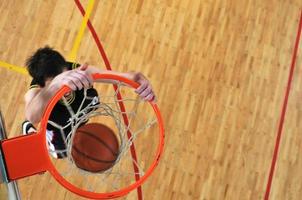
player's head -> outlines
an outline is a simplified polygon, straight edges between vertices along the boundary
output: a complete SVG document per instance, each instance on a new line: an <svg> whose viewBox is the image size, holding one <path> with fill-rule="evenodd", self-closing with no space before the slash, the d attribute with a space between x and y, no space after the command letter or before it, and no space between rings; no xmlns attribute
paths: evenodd
<svg viewBox="0 0 302 200"><path fill-rule="evenodd" d="M64 68L66 68L66 62L63 56L58 52L51 48L47 46L46 47L38 49L32 56L27 59L26 63L27 69L29 73L37 82L41 87L45 87L45 82L48 78L52 78L59 74L63 72Z"/></svg>

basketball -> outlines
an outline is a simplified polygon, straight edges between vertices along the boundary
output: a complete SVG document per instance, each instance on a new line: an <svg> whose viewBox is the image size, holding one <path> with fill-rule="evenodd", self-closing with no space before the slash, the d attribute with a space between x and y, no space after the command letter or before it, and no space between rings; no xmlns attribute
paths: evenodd
<svg viewBox="0 0 302 200"><path fill-rule="evenodd" d="M93 172L101 172L110 169L114 164L118 156L119 150L119 143L117 138L113 131L108 127L102 124L95 123L91 123L82 126L79 128L77 130L74 137L73 142L71 153L73 159L77 167L86 171Z"/></svg>

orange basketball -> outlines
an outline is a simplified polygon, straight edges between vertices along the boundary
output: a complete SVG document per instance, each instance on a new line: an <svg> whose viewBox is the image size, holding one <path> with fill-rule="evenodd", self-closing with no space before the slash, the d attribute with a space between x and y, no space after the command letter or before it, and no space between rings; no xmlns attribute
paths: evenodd
<svg viewBox="0 0 302 200"><path fill-rule="evenodd" d="M113 166L118 156L119 150L119 143L117 138L113 131L105 125L96 123L92 123L81 126L76 132L73 140L73 144L71 152L72 157L77 167L84 170L91 172L99 172L107 170Z"/></svg>

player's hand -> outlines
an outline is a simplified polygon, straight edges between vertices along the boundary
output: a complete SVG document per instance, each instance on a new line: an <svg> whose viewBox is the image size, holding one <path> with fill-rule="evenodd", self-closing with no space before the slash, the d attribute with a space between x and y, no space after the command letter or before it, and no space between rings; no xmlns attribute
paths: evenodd
<svg viewBox="0 0 302 200"><path fill-rule="evenodd" d="M149 82L145 76L141 73L134 73L134 78L132 79L136 82L140 84L140 85L135 91L140 97L146 101L148 101L155 102L156 100L155 94L154 94L151 83Z"/></svg>
<svg viewBox="0 0 302 200"><path fill-rule="evenodd" d="M75 91L76 90L80 90L84 88L90 88L93 84L93 80L89 73L86 71L87 67L87 64L81 65L78 69L66 71L62 73L57 76L51 81L51 85L56 86L59 88L60 88L64 85L68 86L71 90Z"/></svg>

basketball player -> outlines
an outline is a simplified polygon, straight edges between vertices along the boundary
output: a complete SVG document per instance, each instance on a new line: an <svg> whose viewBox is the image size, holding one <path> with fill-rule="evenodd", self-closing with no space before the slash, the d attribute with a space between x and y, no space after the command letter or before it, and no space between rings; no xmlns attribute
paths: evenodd
<svg viewBox="0 0 302 200"><path fill-rule="evenodd" d="M84 97L84 89L87 89L87 96L91 97L92 100L84 100L84 107L91 103L98 104L98 92L92 87L93 83L92 74L97 73L119 75L134 81L140 84L139 88L134 91L142 98L147 101L154 101L155 97L150 82L140 73L135 72L123 73L113 71L103 70L97 68L86 64L81 65L76 63L67 62L61 54L48 46L38 49L26 62L28 72L33 78L29 89L25 95L25 113L26 121L24 121L22 126L23 134L28 134L36 131L34 125L40 122L43 113L49 101L53 96L63 85L66 85L73 90L64 96L69 106L73 111L77 111ZM49 148L50 148L52 156L56 158L63 158L67 156L65 143L62 134L62 130L60 130L55 126L48 124L46 136ZM70 117L70 115L66 106L66 102L59 101L54 107L49 119L62 127L66 125ZM72 127L68 126L64 128L63 133L66 136L70 131ZM107 80L99 80L102 82L113 83L113 81Z"/></svg>

